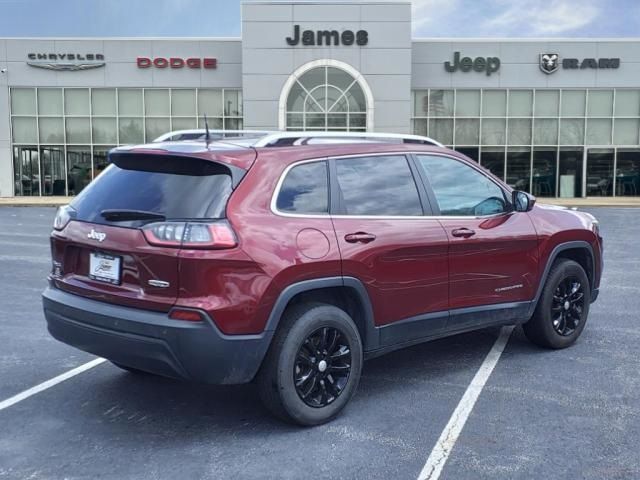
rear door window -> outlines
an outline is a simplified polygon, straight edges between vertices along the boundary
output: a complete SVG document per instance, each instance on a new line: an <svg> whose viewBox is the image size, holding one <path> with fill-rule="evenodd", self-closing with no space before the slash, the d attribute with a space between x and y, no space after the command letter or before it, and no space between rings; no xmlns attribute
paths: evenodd
<svg viewBox="0 0 640 480"><path fill-rule="evenodd" d="M156 213L165 216L167 220L178 219L216 219L225 217L226 204L232 191L232 179L230 173L222 166L206 160L183 158L175 158L175 166L171 166L170 159L160 159L158 155L149 155L150 159L128 162L125 169L115 164L111 165L74 199L71 205L77 212L76 219L94 223L136 227L146 222L140 220L111 222L102 217L101 212L105 210L136 210Z"/></svg>
<svg viewBox="0 0 640 480"><path fill-rule="evenodd" d="M400 155L394 156L377 156L341 159L336 160L337 181L340 186L342 211L349 215L374 216L417 216L424 215L416 184L406 158Z"/></svg>
<svg viewBox="0 0 640 480"><path fill-rule="evenodd" d="M294 166L287 174L279 191L276 204L278 210L285 212L304 214L320 214L328 212L328 182L327 161L318 161Z"/></svg>

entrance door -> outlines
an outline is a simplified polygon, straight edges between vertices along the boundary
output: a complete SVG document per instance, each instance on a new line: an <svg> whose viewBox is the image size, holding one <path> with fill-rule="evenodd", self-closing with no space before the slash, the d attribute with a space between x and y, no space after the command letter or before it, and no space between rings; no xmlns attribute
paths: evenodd
<svg viewBox="0 0 640 480"><path fill-rule="evenodd" d="M588 148L586 151L586 170L585 193L587 197L596 196L613 196L615 188L614 176L615 162L615 152L613 148Z"/></svg>

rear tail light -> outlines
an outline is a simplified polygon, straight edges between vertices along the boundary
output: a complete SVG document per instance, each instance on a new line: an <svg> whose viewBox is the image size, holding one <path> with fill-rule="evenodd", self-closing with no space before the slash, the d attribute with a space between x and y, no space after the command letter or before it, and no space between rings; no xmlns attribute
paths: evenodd
<svg viewBox="0 0 640 480"><path fill-rule="evenodd" d="M178 308L173 308L169 314L169 318L176 320L195 322L200 322L204 320L201 313L195 310Z"/></svg>
<svg viewBox="0 0 640 480"><path fill-rule="evenodd" d="M219 249L232 248L237 246L237 239L229 223L225 220L210 223L190 222L163 222L153 223L145 226L142 230L148 243L152 245L171 247L181 247L186 248Z"/></svg>
<svg viewBox="0 0 640 480"><path fill-rule="evenodd" d="M53 225L54 230L63 230L72 218L72 213L76 213L74 209L68 205L58 207L54 220Z"/></svg>

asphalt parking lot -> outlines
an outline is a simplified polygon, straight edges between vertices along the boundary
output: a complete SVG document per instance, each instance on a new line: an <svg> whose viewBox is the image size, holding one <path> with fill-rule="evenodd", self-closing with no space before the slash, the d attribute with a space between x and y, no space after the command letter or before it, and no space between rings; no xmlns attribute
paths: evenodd
<svg viewBox="0 0 640 480"><path fill-rule="evenodd" d="M307 429L287 426L271 418L259 402L254 385L217 387L187 384L151 376L136 376L106 362L0 411L0 478L37 479L292 478L416 479L447 422L500 332L495 328L408 348L366 363L358 394L340 417L328 425ZM528 343L519 329L515 330L478 400L442 471L442 479L506 479L523 478L640 479L640 247L640 209L588 208L600 219L605 245L605 271L599 300L593 305L586 330L577 344L563 351L544 351ZM94 358L54 341L47 332L39 299L49 267L48 234L54 212L53 208L28 208L0 207L0 402Z"/></svg>

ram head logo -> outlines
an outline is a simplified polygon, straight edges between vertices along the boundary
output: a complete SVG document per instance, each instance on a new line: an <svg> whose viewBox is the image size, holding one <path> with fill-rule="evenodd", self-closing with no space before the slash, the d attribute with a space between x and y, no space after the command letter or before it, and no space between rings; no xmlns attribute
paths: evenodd
<svg viewBox="0 0 640 480"><path fill-rule="evenodd" d="M539 65L541 70L546 74L550 74L558 70L559 66L559 55L555 53L546 53L544 54L540 54L540 60Z"/></svg>

